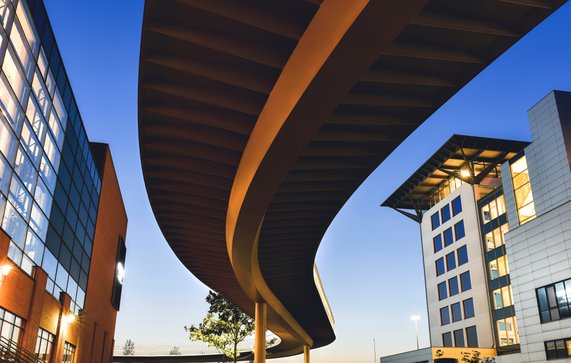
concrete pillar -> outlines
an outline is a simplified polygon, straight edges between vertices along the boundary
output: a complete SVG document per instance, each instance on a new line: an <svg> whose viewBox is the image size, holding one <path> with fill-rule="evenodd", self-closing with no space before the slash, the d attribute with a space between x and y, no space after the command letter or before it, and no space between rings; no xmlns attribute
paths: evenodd
<svg viewBox="0 0 571 363"><path fill-rule="evenodd" d="M306 345L304 345L304 363L310 363L310 346Z"/></svg>
<svg viewBox="0 0 571 363"><path fill-rule="evenodd" d="M267 311L267 304L264 302L256 302L255 307L255 333L254 356L254 363L266 363L266 349Z"/></svg>
<svg viewBox="0 0 571 363"><path fill-rule="evenodd" d="M54 341L52 349L52 353L50 359L50 363L57 363L62 362L64 345L66 340L66 335L69 329L68 323L65 318L70 312L71 298L67 293L63 292L60 295L61 309L59 313L56 334Z"/></svg>
<svg viewBox="0 0 571 363"><path fill-rule="evenodd" d="M41 268L35 265L33 274L34 278L33 288L27 318L22 337L22 346L27 350L34 353L41 320L45 295L46 297L46 287L48 276L46 272Z"/></svg>

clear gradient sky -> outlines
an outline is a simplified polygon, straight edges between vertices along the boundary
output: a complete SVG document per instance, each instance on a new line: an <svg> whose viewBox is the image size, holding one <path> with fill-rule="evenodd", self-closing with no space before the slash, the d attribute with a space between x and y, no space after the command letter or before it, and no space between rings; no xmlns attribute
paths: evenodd
<svg viewBox="0 0 571 363"><path fill-rule="evenodd" d="M530 140L526 111L553 89L571 90L571 2L541 24L467 85L417 130L366 180L336 217L320 246L317 262L325 288L335 316L337 340L331 345L312 352L312 361L317 363L356 362L373 362L373 338L377 338L377 356L415 349L415 330L409 315L420 314L420 345L429 345L418 225L392 210L378 207L384 200L454 133L523 140ZM198 323L205 313L207 288L183 267L165 242L149 206L140 167L137 126L137 81L143 0L101 0L97 1L45 0L54 31L90 140L110 143L129 219L126 271L121 308L117 322L116 341L120 346L129 337L139 346L184 346L189 343L183 326ZM275 362L300 362L300 356Z"/></svg>

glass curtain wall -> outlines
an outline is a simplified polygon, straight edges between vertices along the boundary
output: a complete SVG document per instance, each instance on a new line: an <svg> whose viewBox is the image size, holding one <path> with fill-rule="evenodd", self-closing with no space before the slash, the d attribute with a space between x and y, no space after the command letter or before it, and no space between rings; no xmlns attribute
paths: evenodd
<svg viewBox="0 0 571 363"><path fill-rule="evenodd" d="M489 296L492 309L492 317L494 321L496 343L499 353L510 353L519 351L519 339L509 273L509 266L505 246L505 235L509 230L505 203L502 188L498 188L478 201L480 225L487 269Z"/></svg>
<svg viewBox="0 0 571 363"><path fill-rule="evenodd" d="M25 272L31 275L33 266L41 266L49 275L47 290L57 298L63 290L72 297L72 309L76 314L83 305L89 269L101 182L91 154L85 132L43 5L42 1L0 0L0 207L1 227L11 238L8 257Z"/></svg>

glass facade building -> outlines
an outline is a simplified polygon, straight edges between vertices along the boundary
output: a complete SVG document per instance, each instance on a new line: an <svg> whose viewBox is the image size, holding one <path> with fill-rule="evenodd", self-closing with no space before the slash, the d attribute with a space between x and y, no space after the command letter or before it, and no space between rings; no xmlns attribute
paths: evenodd
<svg viewBox="0 0 571 363"><path fill-rule="evenodd" d="M494 334L496 342L498 353L519 352L519 337L510 278L509 273L508 257L506 253L505 240L505 235L509 230L503 188L500 187L478 201L478 205L480 224L487 275L487 285L489 292Z"/></svg>
<svg viewBox="0 0 571 363"><path fill-rule="evenodd" d="M80 114L42 1L0 0L0 61L1 65L0 84L0 206L1 228L11 237L8 258L30 276L36 264L48 273L47 290L57 298L63 290L71 296L71 310L77 314L83 307L89 274L101 184L101 178L96 167Z"/></svg>

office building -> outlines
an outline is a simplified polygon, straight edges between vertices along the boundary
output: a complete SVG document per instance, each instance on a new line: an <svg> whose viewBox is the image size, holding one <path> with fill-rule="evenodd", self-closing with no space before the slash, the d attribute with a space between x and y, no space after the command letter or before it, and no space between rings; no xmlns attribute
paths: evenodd
<svg viewBox="0 0 571 363"><path fill-rule="evenodd" d="M111 360L116 313L119 307L125 252L126 216L108 145L91 143L88 138L42 1L20 1L0 0L0 149L0 347L2 351L22 355L31 354L46 362L107 362Z"/></svg>
<svg viewBox="0 0 571 363"><path fill-rule="evenodd" d="M569 93L554 91L529 111L532 143L455 135L444 145L384 203L420 223L431 343L432 348L444 347L446 352L468 348L493 349L498 362L540 362L554 357L571 356L571 347L567 350L567 339L571 334L571 324L561 320L570 315L567 305L565 281L571 277L571 271L566 242L571 245L569 232L571 221L568 204L571 194L571 174L569 168L571 97ZM391 356L393 360L409 361L406 357Z"/></svg>

